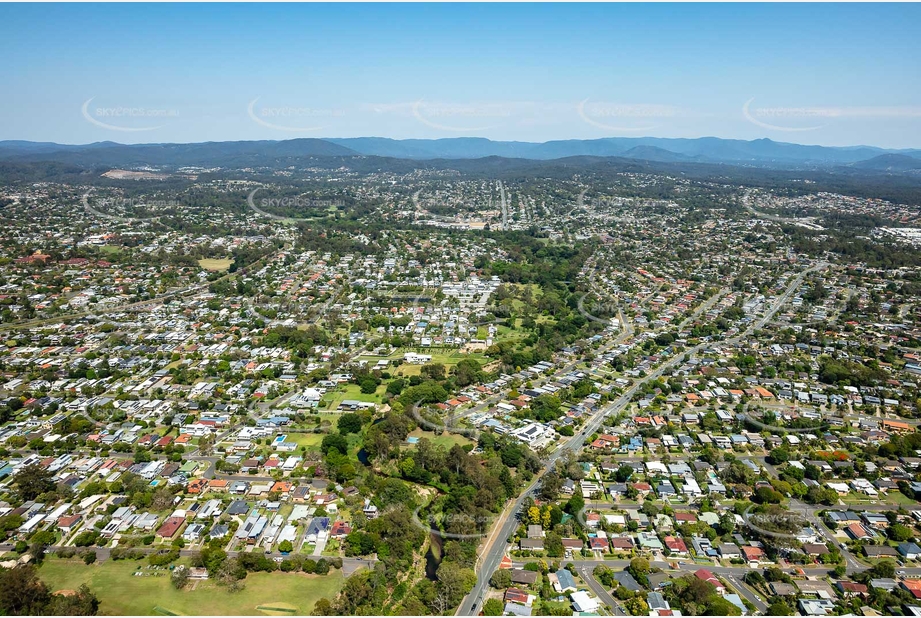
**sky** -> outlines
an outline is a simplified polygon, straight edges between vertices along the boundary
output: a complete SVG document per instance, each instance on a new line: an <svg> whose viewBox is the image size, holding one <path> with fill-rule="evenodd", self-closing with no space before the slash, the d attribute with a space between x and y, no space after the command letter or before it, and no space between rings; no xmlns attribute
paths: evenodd
<svg viewBox="0 0 921 618"><path fill-rule="evenodd" d="M497 140L539 141L623 136L757 138L828 146L869 145L891 148L921 148L921 4L667 4L0 4L0 138L65 143L113 142L138 143L375 136L403 139L479 136Z"/></svg>

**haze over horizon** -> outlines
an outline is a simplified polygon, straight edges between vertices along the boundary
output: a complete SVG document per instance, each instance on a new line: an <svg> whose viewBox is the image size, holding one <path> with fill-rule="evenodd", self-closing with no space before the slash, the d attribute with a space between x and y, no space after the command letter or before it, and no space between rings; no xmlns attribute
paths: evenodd
<svg viewBox="0 0 921 618"><path fill-rule="evenodd" d="M582 141L587 142L604 139L634 139L642 141L646 139L729 140L742 138L722 138L712 135L703 135L695 137L681 137L673 138L669 136L655 137L648 135L613 135L594 138L562 138L550 140L506 140L492 139L475 135L447 135L439 137L413 138L394 138L377 135L364 135L351 137L333 136L307 136L294 135L289 136L242 139L179 141L139 141L111 139L88 142L63 142L55 140L46 140L0 139L0 144L20 142L36 144L56 144L69 147L92 146L98 144L109 144L121 146L154 146L159 144L190 145L210 143L259 142L265 141L280 142L304 138L326 141L334 144L351 140L435 141L442 140L476 140L485 139L498 144L510 144L515 143L533 145L540 145L558 142L573 141ZM797 146L831 148L876 148L894 152L909 151L914 157L921 148L911 147L882 147L871 144L847 144L830 146L791 139L773 139L765 136L761 138L753 138L746 140L750 142L767 139L777 143ZM46 148L42 152L50 152Z"/></svg>
<svg viewBox="0 0 921 618"><path fill-rule="evenodd" d="M2 5L0 15L8 30L0 48L11 61L0 71L7 94L0 101L0 138L75 144L110 141L123 144L378 136L396 139L470 137L531 142L612 137L643 137L755 139L828 146L921 147L921 79L918 74L919 44L910 25L921 22L921 7L914 5L403 5L134 5Z"/></svg>

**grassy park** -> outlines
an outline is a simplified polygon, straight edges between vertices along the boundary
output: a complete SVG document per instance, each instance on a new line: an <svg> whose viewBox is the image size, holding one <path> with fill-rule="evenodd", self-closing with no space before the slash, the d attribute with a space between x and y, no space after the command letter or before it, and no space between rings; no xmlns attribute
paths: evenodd
<svg viewBox="0 0 921 618"><path fill-rule="evenodd" d="M203 269L211 271L220 271L227 270L232 263L232 260L227 258L219 259L206 258L198 261L199 264Z"/></svg>
<svg viewBox="0 0 921 618"><path fill-rule="evenodd" d="M77 560L47 559L40 570L40 577L53 591L74 590L86 583L100 600L100 614L117 615L280 615L277 611L261 608L284 608L294 614L309 615L316 601L322 597L332 598L337 594L344 580L341 572L335 571L325 576L309 575L301 573L250 573L244 581L245 589L232 593L212 581L192 582L187 589L177 590L171 585L169 571L146 568L146 562L124 561L108 561L88 566ZM135 575L139 570L143 575Z"/></svg>

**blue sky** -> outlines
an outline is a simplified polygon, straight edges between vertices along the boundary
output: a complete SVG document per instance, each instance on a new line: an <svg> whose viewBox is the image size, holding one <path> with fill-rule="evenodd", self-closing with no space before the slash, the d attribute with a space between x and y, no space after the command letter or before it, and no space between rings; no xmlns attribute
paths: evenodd
<svg viewBox="0 0 921 618"><path fill-rule="evenodd" d="M475 136L522 141L620 136L760 138L826 145L865 144L897 148L921 148L921 39L917 35L921 6L914 4L535 4L339 4L335 5L165 4L0 5L0 85L0 138L79 143L108 140L128 143L373 136L412 138Z"/></svg>

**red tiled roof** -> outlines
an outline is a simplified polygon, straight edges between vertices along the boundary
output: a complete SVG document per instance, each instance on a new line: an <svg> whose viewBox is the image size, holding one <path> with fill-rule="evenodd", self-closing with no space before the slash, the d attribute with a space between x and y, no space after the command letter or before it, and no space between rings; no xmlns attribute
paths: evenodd
<svg viewBox="0 0 921 618"><path fill-rule="evenodd" d="M157 531L155 535L165 538L172 538L178 531L181 526L185 523L185 519L181 517L169 517Z"/></svg>

